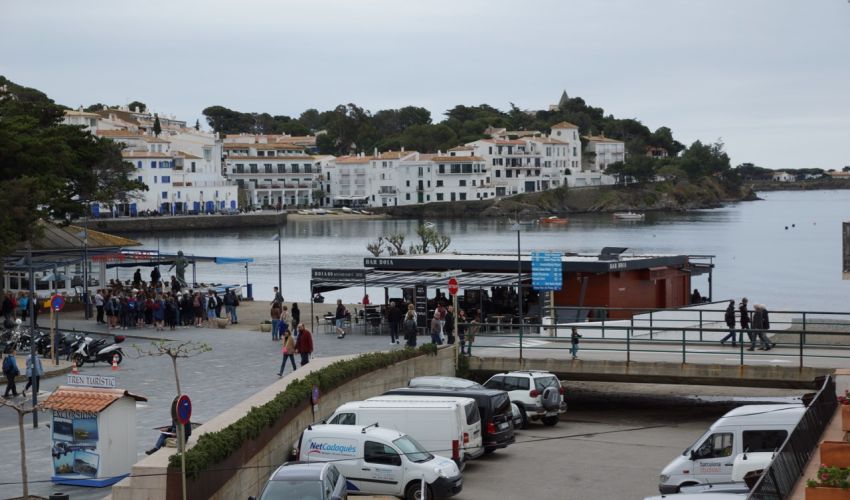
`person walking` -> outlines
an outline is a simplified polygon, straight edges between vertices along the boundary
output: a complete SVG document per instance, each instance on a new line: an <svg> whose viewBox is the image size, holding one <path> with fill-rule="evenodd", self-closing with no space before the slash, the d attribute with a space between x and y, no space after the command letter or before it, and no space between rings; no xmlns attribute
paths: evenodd
<svg viewBox="0 0 850 500"><path fill-rule="evenodd" d="M748 300L745 296L741 301L739 307L740 324L741 330L739 336L739 340L742 345L744 344L744 333L746 332L749 338L750 342L754 341L752 333L750 329L750 318L749 313L747 308Z"/></svg>
<svg viewBox="0 0 850 500"><path fill-rule="evenodd" d="M94 299L96 310L96 323L100 324L104 324L104 298L102 289L97 289Z"/></svg>
<svg viewBox="0 0 850 500"><path fill-rule="evenodd" d="M578 332L577 327L572 327L571 334L571 343L570 352L573 360L577 359L577 355L579 348L579 343L582 336Z"/></svg>
<svg viewBox="0 0 850 500"><path fill-rule="evenodd" d="M391 339L391 344L396 344L400 343L399 338L399 327L402 321L402 312L395 302L390 302L389 309L387 315Z"/></svg>
<svg viewBox="0 0 850 500"><path fill-rule="evenodd" d="M287 306L283 305L281 306L280 329L281 334L287 330L294 330L295 326L292 321L292 319Z"/></svg>
<svg viewBox="0 0 850 500"><path fill-rule="evenodd" d="M234 291L228 288L227 287L224 294L223 301L226 311L226 317L232 325L237 323L236 306L238 300Z"/></svg>
<svg viewBox="0 0 850 500"><path fill-rule="evenodd" d="M282 313L281 304L275 301L272 305L270 312L272 327L271 332L273 341L276 341L280 339L281 331L280 329L281 325L281 317Z"/></svg>
<svg viewBox="0 0 850 500"><path fill-rule="evenodd" d="M274 295L273 302L277 302L281 304L284 302L282 294L278 287L274 287L273 289Z"/></svg>
<svg viewBox="0 0 850 500"><path fill-rule="evenodd" d="M218 295L217 291L213 291L213 298L215 302L215 317L217 318L221 318L221 315L223 304L222 298L218 296Z"/></svg>
<svg viewBox="0 0 850 500"><path fill-rule="evenodd" d="M769 329L769 320L766 308L763 304L755 304L754 309L752 323L752 328L753 332L751 336L751 346L747 349L750 351L754 351L756 343L761 343L759 350L769 350L773 347L771 343L764 332L765 330Z"/></svg>
<svg viewBox="0 0 850 500"><path fill-rule="evenodd" d="M436 308L435 312L435 316L439 322L440 326L440 336L442 337L444 331L445 319L446 314L447 310L442 302L439 302Z"/></svg>
<svg viewBox="0 0 850 500"><path fill-rule="evenodd" d="M10 391L14 397L18 396L15 379L20 373L15 357L16 352L13 346L10 353L8 353L2 364L2 371L7 381L4 396L5 400L9 398Z"/></svg>
<svg viewBox="0 0 850 500"><path fill-rule="evenodd" d="M727 340L731 339L732 343L732 347L736 347L735 314L735 305L734 300L730 300L726 310L724 316L726 324L729 329L729 333L721 339L720 344L724 345Z"/></svg>
<svg viewBox="0 0 850 500"><path fill-rule="evenodd" d="M313 344L311 331L307 330L303 323L298 323L297 328L298 333L295 345L295 350L300 354L302 367L308 363L310 356L313 351Z"/></svg>
<svg viewBox="0 0 850 500"><path fill-rule="evenodd" d="M204 319L204 309L203 305L205 301L204 300L200 293L196 291L193 295L192 302L194 320L196 328L200 328Z"/></svg>
<svg viewBox="0 0 850 500"><path fill-rule="evenodd" d="M439 311L435 311L434 315L432 319L430 327L431 339L432 343L436 345L442 345L441 330L441 323Z"/></svg>
<svg viewBox="0 0 850 500"><path fill-rule="evenodd" d="M301 319L300 310L297 303L293 303L290 309L290 313L293 325L298 325L301 323Z"/></svg>
<svg viewBox="0 0 850 500"><path fill-rule="evenodd" d="M151 272L150 274L151 282L151 289L156 290L161 279L161 274L158 268L159 267L154 267Z"/></svg>
<svg viewBox="0 0 850 500"><path fill-rule="evenodd" d="M335 313L335 320L336 330L338 334L338 339L344 339L346 332L344 328L344 323L346 318L347 312L346 308L342 303L341 299L337 299L337 305Z"/></svg>
<svg viewBox="0 0 850 500"><path fill-rule="evenodd" d="M443 330L446 336L446 343L450 345L455 344L454 327L454 314L453 305L449 304L446 309L446 312L444 318L444 328Z"/></svg>
<svg viewBox="0 0 850 500"><path fill-rule="evenodd" d="M479 312L476 312L474 317L470 324L469 328L466 334L467 346L467 355L471 357L471 349L475 339L476 335L480 329L481 321L481 317Z"/></svg>
<svg viewBox="0 0 850 500"><path fill-rule="evenodd" d="M293 372L297 369L294 357L295 345L292 335L289 329L286 329L283 334L282 356L283 355L281 366L278 375L280 378L285 370L287 360L291 361Z"/></svg>
<svg viewBox="0 0 850 500"><path fill-rule="evenodd" d="M457 336L458 342L460 346L461 353L463 353L463 349L465 344L466 333L467 327L467 318L465 313L463 309L459 309L457 315L458 313L458 321Z"/></svg>
<svg viewBox="0 0 850 500"><path fill-rule="evenodd" d="M157 295L155 299L152 304L152 313L155 329L157 331L164 331L165 311L165 305L163 301L161 296Z"/></svg>
<svg viewBox="0 0 850 500"><path fill-rule="evenodd" d="M406 347L416 347L417 343L417 323L415 311L411 309L409 309L406 314L403 324L403 329L406 341Z"/></svg>
<svg viewBox="0 0 850 500"><path fill-rule="evenodd" d="M28 378L27 384L22 392L22 396L26 399L26 390L33 386L33 391L38 392L40 385L40 378L44 375L44 371L42 365L40 356L33 357L29 355L26 359L26 374Z"/></svg>

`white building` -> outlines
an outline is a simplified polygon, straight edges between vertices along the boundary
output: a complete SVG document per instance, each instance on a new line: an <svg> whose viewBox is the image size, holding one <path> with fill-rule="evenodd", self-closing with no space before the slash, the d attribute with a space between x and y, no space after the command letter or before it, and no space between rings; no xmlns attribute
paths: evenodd
<svg viewBox="0 0 850 500"><path fill-rule="evenodd" d="M287 207L319 204L324 196L318 196L314 201L314 194L319 195L324 188L322 177L322 165L327 162L327 158L316 158L306 152L308 145L295 144L290 136L241 135L227 136L223 145L224 167L225 175L238 184L239 188L246 192L250 204L254 206L276 206Z"/></svg>
<svg viewBox="0 0 850 500"><path fill-rule="evenodd" d="M598 171L603 171L612 163L625 161L625 146L624 142L608 138L603 135L598 136L586 136L587 145L584 151L592 155L591 164L591 170Z"/></svg>
<svg viewBox="0 0 850 500"><path fill-rule="evenodd" d="M779 171L772 174L772 181L783 182L796 182L796 176L787 172L783 171Z"/></svg>

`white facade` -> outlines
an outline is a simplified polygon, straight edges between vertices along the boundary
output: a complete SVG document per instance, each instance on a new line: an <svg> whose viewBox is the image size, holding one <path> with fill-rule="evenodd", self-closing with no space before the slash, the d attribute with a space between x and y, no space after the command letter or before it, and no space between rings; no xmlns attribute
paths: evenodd
<svg viewBox="0 0 850 500"><path fill-rule="evenodd" d="M784 182L795 182L797 177L784 171L774 172L772 179L773 181Z"/></svg>
<svg viewBox="0 0 850 500"><path fill-rule="evenodd" d="M612 163L625 161L625 146L624 142L600 136L586 136L588 143L584 151L594 154L591 163L592 167L591 170L598 171L603 171Z"/></svg>

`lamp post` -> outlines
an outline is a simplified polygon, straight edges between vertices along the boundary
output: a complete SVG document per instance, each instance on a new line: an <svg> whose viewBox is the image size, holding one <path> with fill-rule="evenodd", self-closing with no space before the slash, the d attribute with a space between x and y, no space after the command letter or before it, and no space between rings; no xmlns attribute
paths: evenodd
<svg viewBox="0 0 850 500"><path fill-rule="evenodd" d="M35 312L37 307L36 303L32 249L32 242L30 239L27 243L28 254L27 257L29 281L28 285L29 291L28 310L30 321L30 330L33 340L35 337L36 327ZM37 400L39 388L39 379L34 376L32 378L34 384L32 388L32 401L33 409L37 404ZM35 372L37 351L33 342L30 349L30 357L32 369ZM38 428L38 412L33 410L33 428Z"/></svg>
<svg viewBox="0 0 850 500"><path fill-rule="evenodd" d="M521 281L522 277L521 248L521 227L517 222L511 226L511 230L517 231L517 284L518 306L519 343L519 357L521 362L523 358L523 328L524 324L523 315L523 294Z"/></svg>
<svg viewBox="0 0 850 500"><path fill-rule="evenodd" d="M87 208L84 220L84 233L83 240L84 244L83 265L83 279L84 301L84 319L91 319L90 302L88 287L89 280L88 277L88 266L89 268L87 245L88 247L88 231L87 227L88 219L89 205L85 204Z"/></svg>
<svg viewBox="0 0 850 500"><path fill-rule="evenodd" d="M277 241L278 245L278 293L282 294L282 242L281 229L279 223L277 229L278 230L277 234L272 237L272 241Z"/></svg>

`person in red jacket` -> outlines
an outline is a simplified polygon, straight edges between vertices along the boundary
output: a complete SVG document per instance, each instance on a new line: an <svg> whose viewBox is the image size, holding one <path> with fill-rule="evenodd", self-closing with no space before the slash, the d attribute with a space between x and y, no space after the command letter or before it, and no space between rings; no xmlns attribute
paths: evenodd
<svg viewBox="0 0 850 500"><path fill-rule="evenodd" d="M305 328L304 323L298 323L297 330L298 334L295 346L295 350L301 355L301 366L306 365L309 361L310 354L313 352L313 344L311 332Z"/></svg>

